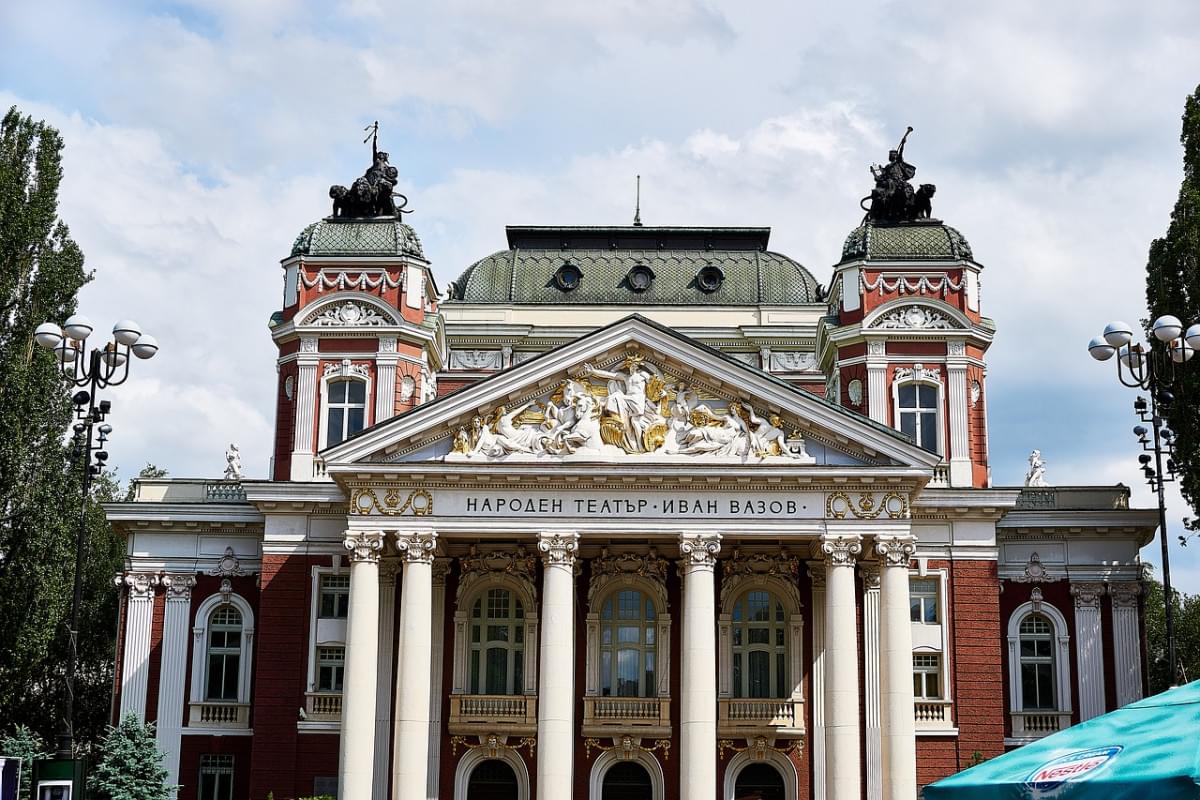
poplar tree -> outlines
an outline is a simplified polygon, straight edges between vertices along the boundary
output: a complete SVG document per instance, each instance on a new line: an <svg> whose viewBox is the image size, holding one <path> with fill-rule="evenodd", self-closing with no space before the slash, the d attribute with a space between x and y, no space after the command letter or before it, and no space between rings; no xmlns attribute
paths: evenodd
<svg viewBox="0 0 1200 800"><path fill-rule="evenodd" d="M1186 99L1182 120L1183 180L1166 235L1153 241L1150 246L1147 268L1147 299L1150 321L1166 314L1177 316L1187 324L1200 321L1200 86ZM1175 457L1182 493L1194 510L1200 511L1200 358L1193 358L1192 362L1176 371L1177 379L1171 390L1175 400L1165 411L1166 422L1176 435Z"/></svg>
<svg viewBox="0 0 1200 800"><path fill-rule="evenodd" d="M0 721L27 725L47 741L53 741L62 723L67 628L74 560L74 544L80 517L80 465L72 463L64 440L74 419L68 388L59 374L53 355L33 345L32 334L41 321L61 322L75 311L77 291L92 277L84 270L84 257L58 213L63 143L58 131L11 108L0 122L0 611L4 644L0 649ZM101 737L109 713L116 601L111 579L120 566L122 551L94 501L87 508L90 556L85 568L85 600L81 609L75 738L84 742ZM117 491L111 479L94 482L94 499L115 499Z"/></svg>

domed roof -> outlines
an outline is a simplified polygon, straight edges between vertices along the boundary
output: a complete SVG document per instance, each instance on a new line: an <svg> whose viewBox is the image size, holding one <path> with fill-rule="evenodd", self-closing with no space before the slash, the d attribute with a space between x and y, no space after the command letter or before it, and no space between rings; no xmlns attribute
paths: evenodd
<svg viewBox="0 0 1200 800"><path fill-rule="evenodd" d="M451 285L450 303L479 303L617 305L750 305L765 304L793 305L817 302L817 282L803 266L785 255L765 250L767 229L567 228L547 229L509 228L510 248L491 254L467 268Z"/></svg>
<svg viewBox="0 0 1200 800"><path fill-rule="evenodd" d="M894 224L866 223L854 229L845 240L841 260L863 259L884 261L899 260L974 260L971 247L963 235L956 229L935 220L924 222L906 222Z"/></svg>
<svg viewBox="0 0 1200 800"><path fill-rule="evenodd" d="M297 236L290 255L331 256L410 256L424 260L425 256L419 238L412 227L392 217L378 219L350 218L345 220L328 218L309 225Z"/></svg>

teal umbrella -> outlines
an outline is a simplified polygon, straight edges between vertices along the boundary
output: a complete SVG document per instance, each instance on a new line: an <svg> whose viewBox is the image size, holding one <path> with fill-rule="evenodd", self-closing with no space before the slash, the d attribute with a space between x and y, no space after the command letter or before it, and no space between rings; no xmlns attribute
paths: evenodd
<svg viewBox="0 0 1200 800"><path fill-rule="evenodd" d="M1129 705L1024 746L925 787L925 800L1144 800L1200 800L1200 680Z"/></svg>

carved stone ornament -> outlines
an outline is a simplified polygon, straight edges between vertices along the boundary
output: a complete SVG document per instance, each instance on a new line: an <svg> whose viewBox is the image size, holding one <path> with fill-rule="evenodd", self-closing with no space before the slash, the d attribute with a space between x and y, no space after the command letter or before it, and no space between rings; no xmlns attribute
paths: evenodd
<svg viewBox="0 0 1200 800"><path fill-rule="evenodd" d="M826 563L822 560L807 561L807 572L814 590L824 591L826 587L826 581L827 577L826 570Z"/></svg>
<svg viewBox="0 0 1200 800"><path fill-rule="evenodd" d="M1062 577L1051 576L1046 568L1043 564L1038 553L1034 551L1024 568L1022 576L1015 578L1015 582L1028 583L1039 583L1054 582L1062 579Z"/></svg>
<svg viewBox="0 0 1200 800"><path fill-rule="evenodd" d="M435 553L437 537L436 532L396 532L395 537L395 543L402 560L408 563L432 563Z"/></svg>
<svg viewBox="0 0 1200 800"><path fill-rule="evenodd" d="M872 492L859 492L855 501L846 491L835 491L826 495L826 517L839 520L848 518L867 519L877 519L883 516L892 519L903 519L910 517L910 508L907 494L894 491L880 493Z"/></svg>
<svg viewBox="0 0 1200 800"><path fill-rule="evenodd" d="M1039 613L1041 612L1041 604L1044 600L1043 592L1040 586L1035 586L1031 588L1030 597L1030 601L1034 612Z"/></svg>
<svg viewBox="0 0 1200 800"><path fill-rule="evenodd" d="M565 534L554 533L550 534L539 534L537 547L543 555L543 560L547 566L571 566L575 564L576 554L578 550L579 534L573 532Z"/></svg>
<svg viewBox="0 0 1200 800"><path fill-rule="evenodd" d="M966 343L960 340L952 340L947 343L947 354L950 356L966 356Z"/></svg>
<svg viewBox="0 0 1200 800"><path fill-rule="evenodd" d="M849 382L847 389L849 400L852 406L857 408L862 406L863 398L863 385L861 380L854 379Z"/></svg>
<svg viewBox="0 0 1200 800"><path fill-rule="evenodd" d="M971 381L970 394L970 404L971 408L977 407L982 395L982 388L981 383L977 380Z"/></svg>
<svg viewBox="0 0 1200 800"><path fill-rule="evenodd" d="M722 562L721 596L726 597L737 592L739 585L750 579L759 578L778 578L785 587L794 588L799 576L799 560L783 549L775 553L745 553L735 547L731 557ZM799 602L798 593L794 598L794 602Z"/></svg>
<svg viewBox="0 0 1200 800"><path fill-rule="evenodd" d="M868 355L877 356L886 355L886 342L879 340L869 340L867 343L867 349Z"/></svg>
<svg viewBox="0 0 1200 800"><path fill-rule="evenodd" d="M239 577L248 574L243 568L232 547L226 547L224 553L218 560L213 569L209 570L206 574L213 576L228 577Z"/></svg>
<svg viewBox="0 0 1200 800"><path fill-rule="evenodd" d="M837 534L833 535L823 535L820 539L818 547L819 553L823 555L828 566L853 566L857 558L862 553L862 536L857 534Z"/></svg>
<svg viewBox="0 0 1200 800"><path fill-rule="evenodd" d="M219 590L222 600L222 604L227 605L231 602L233 592L232 581L228 578L223 578L220 584Z"/></svg>
<svg viewBox="0 0 1200 800"><path fill-rule="evenodd" d="M512 365L518 365L535 358L542 353L533 351L515 351L512 356Z"/></svg>
<svg viewBox="0 0 1200 800"><path fill-rule="evenodd" d="M641 356L630 352L622 362L607 370L587 364L543 396L514 406L503 405L453 430L451 452L444 458L448 461L560 461L571 456L583 460L630 455L649 456L662 461L721 460L741 463L771 461L814 463L794 425L787 425L777 413L758 413L748 404L705 394L667 374Z"/></svg>
<svg viewBox="0 0 1200 800"><path fill-rule="evenodd" d="M185 601L190 600L192 590L197 582L195 574L164 574L160 579L161 585L165 587L167 599Z"/></svg>
<svg viewBox="0 0 1200 800"><path fill-rule="evenodd" d="M753 760L760 761L765 760L767 752L774 752L790 757L799 758L803 750L804 739L783 739L784 747L777 746L776 740L761 736L745 739L745 747L736 743L740 740L728 739L722 739L718 740L719 757L724 759L729 752L735 753L749 752Z"/></svg>
<svg viewBox="0 0 1200 800"><path fill-rule="evenodd" d="M373 563L379 562L384 542L384 534L379 531L347 531L343 543L345 548L350 552L351 561L363 561Z"/></svg>
<svg viewBox="0 0 1200 800"><path fill-rule="evenodd" d="M717 533L681 533L679 547L681 559L680 567L683 572L693 568L714 568L721 548L721 536Z"/></svg>
<svg viewBox="0 0 1200 800"><path fill-rule="evenodd" d="M883 566L890 567L903 567L907 569L916 549L916 537L911 535L881 535L875 537L875 551L882 561Z"/></svg>
<svg viewBox="0 0 1200 800"><path fill-rule="evenodd" d="M896 367L894 374L895 381L920 381L936 383L941 383L941 378L940 373L937 368L929 369L922 364L918 363L910 367Z"/></svg>
<svg viewBox="0 0 1200 800"><path fill-rule="evenodd" d="M288 375L284 382L284 390L285 396L289 401L294 398L295 380L294 376Z"/></svg>
<svg viewBox="0 0 1200 800"><path fill-rule="evenodd" d="M368 365L364 364L355 364L350 359L346 358L339 363L329 363L324 366L323 373L323 378L351 377L370 378L370 373Z"/></svg>
<svg viewBox="0 0 1200 800"><path fill-rule="evenodd" d="M409 375L405 375L400 382L400 399L402 403L408 403L413 397L415 389L416 383L413 377Z"/></svg>
<svg viewBox="0 0 1200 800"><path fill-rule="evenodd" d="M433 514L433 497L427 490L420 488L412 490L406 495L400 490L393 488L383 489L367 488L363 487L352 490L349 506L349 513L365 516L376 514L387 516L402 516L407 513L413 516L427 516Z"/></svg>
<svg viewBox="0 0 1200 800"><path fill-rule="evenodd" d="M318 353L318 339L315 337L301 337L300 342L300 353Z"/></svg>
<svg viewBox="0 0 1200 800"><path fill-rule="evenodd" d="M1096 582L1084 582L1080 583L1071 583L1070 592L1074 599L1074 604L1077 609L1088 608L1096 610L1100 609L1100 599L1104 593L1105 584Z"/></svg>
<svg viewBox="0 0 1200 800"><path fill-rule="evenodd" d="M301 275L301 280L306 288L316 288L318 293L322 293L327 289L342 291L351 290L369 291L384 286L388 288L400 288L403 284L403 273L394 278L384 271L380 271L374 274L364 271L321 270L318 274L312 277Z"/></svg>
<svg viewBox="0 0 1200 800"><path fill-rule="evenodd" d="M1142 584L1138 582L1120 582L1109 585L1109 591L1114 608L1125 608L1136 609L1138 605L1138 599L1142 592Z"/></svg>
<svg viewBox="0 0 1200 800"><path fill-rule="evenodd" d="M816 355L812 353L785 351L770 351L769 358L769 369L772 373L779 372L795 372L815 369L817 364Z"/></svg>
<svg viewBox="0 0 1200 800"><path fill-rule="evenodd" d="M604 546L599 557L591 559L589 565L591 574L588 595L589 608L608 583L616 578L630 576L644 578L661 586L665 585L669 562L659 556L656 548L651 547L647 554L629 553L613 555Z"/></svg>
<svg viewBox="0 0 1200 800"><path fill-rule="evenodd" d="M503 360L503 353L498 350L451 350L449 357L449 368L453 370L498 370L502 368Z"/></svg>
<svg viewBox="0 0 1200 800"><path fill-rule="evenodd" d="M534 577L536 569L537 557L527 551L523 545L518 545L514 551L492 550L481 554L475 545L471 545L467 555L458 559L460 572L456 595L460 600L466 597L472 585L482 579L503 575L510 576L527 585L533 595L536 596Z"/></svg>
<svg viewBox="0 0 1200 800"><path fill-rule="evenodd" d="M302 325L325 327L377 327L394 325L394 321L380 314L378 310L372 306L364 303L347 300L340 304L326 307L321 311L305 320Z"/></svg>
<svg viewBox="0 0 1200 800"><path fill-rule="evenodd" d="M398 340L394 337L381 337L379 340L379 352L383 354L395 354L398 350Z"/></svg>
<svg viewBox="0 0 1200 800"><path fill-rule="evenodd" d="M858 570L865 590L878 590L880 587L880 566L879 562L873 561L860 561L858 564Z"/></svg>
<svg viewBox="0 0 1200 800"><path fill-rule="evenodd" d="M129 600L144 600L153 599L154 589L159 583L159 576L153 573L137 572L128 572L115 576L114 583L117 587L124 586L128 589Z"/></svg>
<svg viewBox="0 0 1200 800"><path fill-rule="evenodd" d="M647 744L643 738L626 734L622 736L606 737L612 742L611 746L605 745L601 739L592 737L585 739L585 758L590 759L592 750L597 750L603 752L616 751L623 760L634 758L635 754L639 752L651 753L662 750L662 761L669 761L671 743L671 739L655 739L652 744Z"/></svg>
<svg viewBox="0 0 1200 800"><path fill-rule="evenodd" d="M943 330L961 327L948 316L928 307L914 304L892 310L873 321L869 328L889 330L893 329Z"/></svg>

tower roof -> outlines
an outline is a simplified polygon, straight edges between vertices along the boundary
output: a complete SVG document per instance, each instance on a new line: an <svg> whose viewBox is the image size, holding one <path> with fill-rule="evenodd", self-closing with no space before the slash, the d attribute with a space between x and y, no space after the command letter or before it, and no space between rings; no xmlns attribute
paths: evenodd
<svg viewBox="0 0 1200 800"><path fill-rule="evenodd" d="M410 256L425 260L420 240L413 228L395 217L384 217L375 219L353 218L343 220L329 218L313 223L302 230L292 247L291 255L331 256Z"/></svg>
<svg viewBox="0 0 1200 800"><path fill-rule="evenodd" d="M956 229L937 220L890 224L874 223L868 221L851 231L844 243L841 262L859 259L886 261L921 260L974 260L971 247L963 235Z"/></svg>

